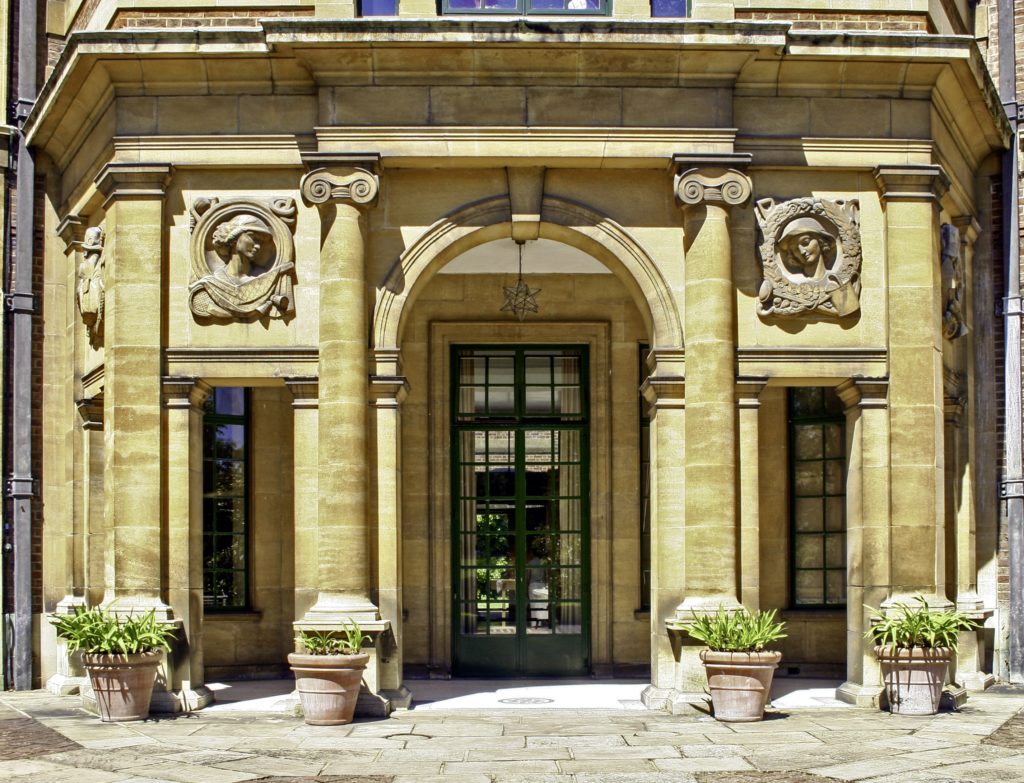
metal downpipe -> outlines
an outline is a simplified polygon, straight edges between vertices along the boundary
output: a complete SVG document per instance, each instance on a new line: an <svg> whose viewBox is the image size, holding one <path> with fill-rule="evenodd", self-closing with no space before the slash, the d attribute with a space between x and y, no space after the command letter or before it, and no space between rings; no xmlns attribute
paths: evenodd
<svg viewBox="0 0 1024 783"><path fill-rule="evenodd" d="M1002 491L1005 500L1008 531L1010 598L1008 625L1008 678L1011 682L1024 683L1024 482L1022 417L1021 330L1019 198L1019 142L1014 5L1013 0L999 0L997 8L999 37L999 93L1012 127L1011 148L1004 153L1002 171L1002 197L1004 280L1006 295L1003 308L1005 343L1004 383L1005 387L1005 462Z"/></svg>
<svg viewBox="0 0 1024 783"><path fill-rule="evenodd" d="M12 684L16 690L27 690L33 687L32 521L35 478L32 472L32 332L35 301L33 294L35 166L22 131L37 94L37 16L35 0L19 0L17 37L18 65L18 88L15 115L18 140L16 158L16 194L15 211L17 226L13 290L5 296L5 306L8 313L12 361L9 385L11 420L7 432L10 439L11 472L6 484L6 496L11 499L11 515L13 519L13 596L14 620L12 626Z"/></svg>

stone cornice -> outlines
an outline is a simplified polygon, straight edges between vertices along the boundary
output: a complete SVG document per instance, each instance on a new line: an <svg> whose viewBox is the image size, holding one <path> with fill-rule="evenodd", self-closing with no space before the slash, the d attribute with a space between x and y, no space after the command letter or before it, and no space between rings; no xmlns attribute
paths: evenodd
<svg viewBox="0 0 1024 783"><path fill-rule="evenodd" d="M104 207L111 201L133 199L163 199L174 168L171 164L107 163L95 178L95 184L105 200Z"/></svg>
<svg viewBox="0 0 1024 783"><path fill-rule="evenodd" d="M895 166L880 166L875 169L874 176L884 202L905 201L932 201L937 203L950 187L950 180L940 165L897 165Z"/></svg>

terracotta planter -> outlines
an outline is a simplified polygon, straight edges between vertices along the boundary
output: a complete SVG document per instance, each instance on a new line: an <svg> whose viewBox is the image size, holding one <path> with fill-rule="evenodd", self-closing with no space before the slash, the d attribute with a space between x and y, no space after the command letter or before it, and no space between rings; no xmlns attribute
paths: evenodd
<svg viewBox="0 0 1024 783"><path fill-rule="evenodd" d="M875 651L882 671L890 712L903 715L933 715L938 712L947 670L953 654L951 648L902 648L886 645L876 647Z"/></svg>
<svg viewBox="0 0 1024 783"><path fill-rule="evenodd" d="M369 660L369 655L364 653L349 655L314 655L291 653L287 658L294 673L306 723L313 725L335 725L351 723L353 717L364 671Z"/></svg>
<svg viewBox="0 0 1024 783"><path fill-rule="evenodd" d="M133 654L116 654L86 653L82 655L83 665L88 674L98 707L101 721L112 722L143 720L148 717L158 666L162 658L160 650Z"/></svg>
<svg viewBox="0 0 1024 783"><path fill-rule="evenodd" d="M711 694L714 716L718 720L726 722L749 722L762 720L765 707L769 698L774 672L782 657L781 652L720 652L705 650L699 654L704 664Z"/></svg>

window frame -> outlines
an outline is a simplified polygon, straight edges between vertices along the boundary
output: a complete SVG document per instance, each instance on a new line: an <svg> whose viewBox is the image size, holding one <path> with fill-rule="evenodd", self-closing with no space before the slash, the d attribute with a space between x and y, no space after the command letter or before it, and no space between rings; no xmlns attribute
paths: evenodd
<svg viewBox="0 0 1024 783"><path fill-rule="evenodd" d="M207 411L204 404L202 427L203 435L202 447L203 481L202 495L203 503L203 598L204 614L232 614L252 612L251 587L252 578L251 567L251 490L252 486L251 475L252 468L251 449L252 428L251 423L251 389L247 387L233 387L244 389L244 413L240 415L219 413ZM221 424L242 425L244 434L243 480L244 488L240 495L243 505L243 532L230 534L236 537L241 537L243 542L243 569L215 569L219 571L233 571L242 570L244 585L242 599L239 605L223 606L207 601L206 582L208 571L206 564L205 547L208 536L219 535L212 529L212 522L207 514L207 501L220 496L206 489L206 465L212 460L206 456L206 431L209 424ZM207 399L215 402L217 390L230 387L215 387Z"/></svg>
<svg viewBox="0 0 1024 783"><path fill-rule="evenodd" d="M794 416L793 392L796 387L789 387L786 396L786 406L788 485L788 512L789 566L788 571L789 609L795 611L818 611L845 610L848 603L848 533L847 502L849 455L846 443L846 416L842 413L829 413L824 402L824 394L835 393L834 387L801 387L821 389L822 395L822 414ZM843 495L826 494L824 470L822 477L822 490L820 495L796 495L796 425L835 424L839 425L842 457L827 458L823 441L821 462L840 461L843 467ZM842 528L837 531L829 531L824 509L822 513L822 528L820 532L798 532L796 512L798 498L819 497L823 500L832 497L842 497ZM797 536L805 537L819 535L822 543L822 566L818 568L797 568ZM809 571L821 573L823 602L813 603L799 603L797 599L797 573ZM843 564L841 568L828 567L827 563L826 536L837 532L842 533L843 551ZM831 604L828 600L827 573L841 571L844 581L844 601Z"/></svg>
<svg viewBox="0 0 1024 783"><path fill-rule="evenodd" d="M600 7L593 9L568 9L564 8L544 9L535 9L530 7L533 0L516 0L516 8L451 8L451 0L441 0L440 11L443 16L453 15L526 16L611 16L613 0L598 0Z"/></svg>

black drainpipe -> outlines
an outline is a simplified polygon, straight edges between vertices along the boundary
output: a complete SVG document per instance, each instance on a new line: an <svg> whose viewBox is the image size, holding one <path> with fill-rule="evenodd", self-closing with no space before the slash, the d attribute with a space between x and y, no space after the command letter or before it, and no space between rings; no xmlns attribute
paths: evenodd
<svg viewBox="0 0 1024 783"><path fill-rule="evenodd" d="M8 315L8 349L12 358L7 392L10 396L10 423L4 434L8 438L11 470L6 483L6 496L10 498L9 517L13 519L13 623L11 627L11 679L15 690L30 690L33 685L32 657L33 647L32 545L33 535L32 522L35 481L32 471L32 334L35 299L33 294L35 166L26 144L23 129L37 95L37 17L36 0L18 0L18 28L16 34L16 50L18 54L18 79L14 118L17 131L15 212L17 227L14 255L15 267L11 290L4 295L4 302Z"/></svg>
<svg viewBox="0 0 1024 783"><path fill-rule="evenodd" d="M1002 178L1002 209L1005 300L1003 309L1005 333L1005 464L1002 491L1006 504L1006 521L1008 528L1010 599L1008 626L1008 679L1012 682L1024 682L1024 471L1022 467L1021 328L1019 205L1019 183L1018 174L1019 144L1015 38L1014 0L998 0L999 95L1011 124L1011 146L1003 155Z"/></svg>

